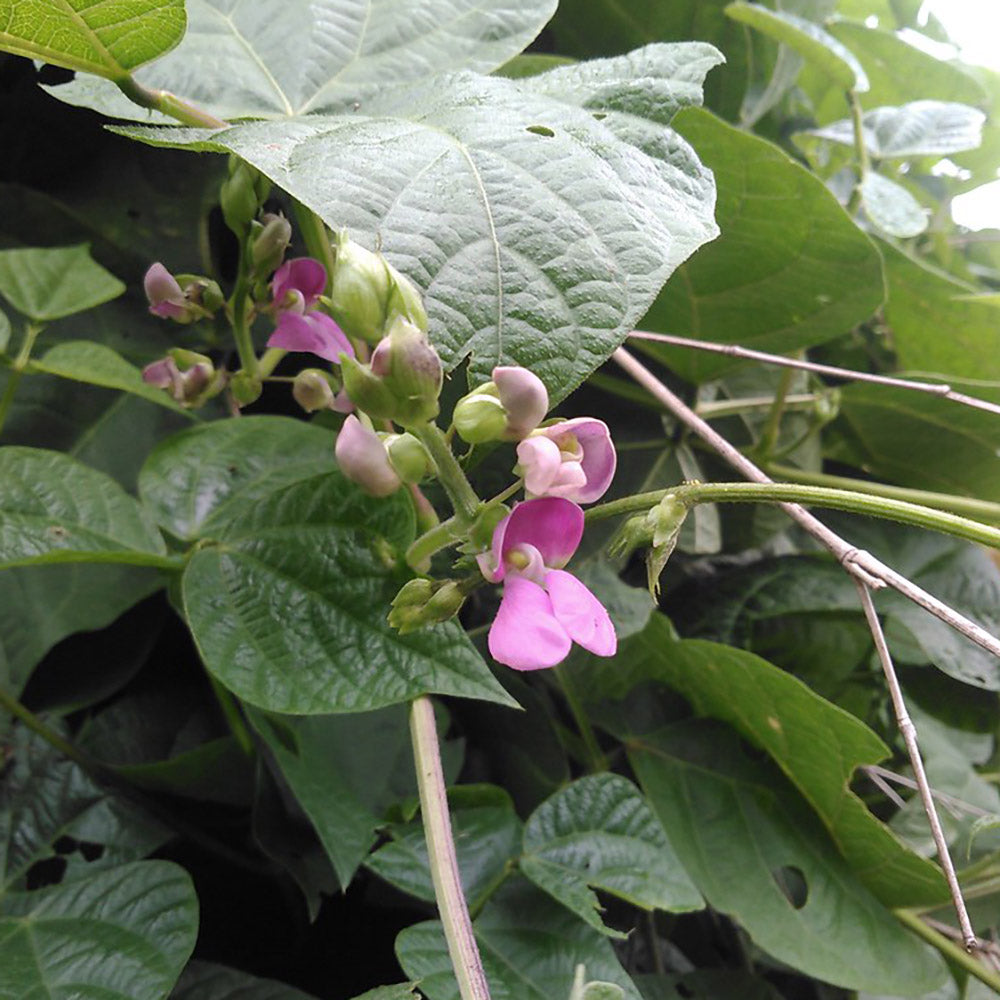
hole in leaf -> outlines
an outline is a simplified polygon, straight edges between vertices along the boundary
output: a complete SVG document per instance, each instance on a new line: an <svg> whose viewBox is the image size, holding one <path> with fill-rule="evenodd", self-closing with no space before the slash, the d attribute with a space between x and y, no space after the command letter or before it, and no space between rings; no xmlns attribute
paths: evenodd
<svg viewBox="0 0 1000 1000"><path fill-rule="evenodd" d="M50 885L59 884L67 868L66 858L62 856L56 856L41 860L32 865L25 875L25 883L28 890L33 890Z"/></svg>
<svg viewBox="0 0 1000 1000"><path fill-rule="evenodd" d="M526 127L526 131L546 137L554 137L555 133L551 128L541 125L534 125Z"/></svg>
<svg viewBox="0 0 1000 1000"><path fill-rule="evenodd" d="M808 886L804 874L801 869L796 866L782 866L771 871L772 877L780 890L792 906L798 910L805 906L808 898Z"/></svg>

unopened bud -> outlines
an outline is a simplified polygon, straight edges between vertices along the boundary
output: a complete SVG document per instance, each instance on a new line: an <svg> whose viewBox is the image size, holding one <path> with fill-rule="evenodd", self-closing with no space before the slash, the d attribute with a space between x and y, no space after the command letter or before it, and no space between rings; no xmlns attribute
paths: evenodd
<svg viewBox="0 0 1000 1000"><path fill-rule="evenodd" d="M245 371L239 370L232 375L229 382L229 389L233 398L240 407L250 405L258 399L262 393L262 384L260 378L252 375Z"/></svg>
<svg viewBox="0 0 1000 1000"><path fill-rule="evenodd" d="M647 524L652 532L652 544L646 555L648 587L651 595L655 600L659 592L659 579L665 566L677 543L683 524L688 512L687 506L668 493L655 508L646 515Z"/></svg>
<svg viewBox="0 0 1000 1000"><path fill-rule="evenodd" d="M378 345L372 355L371 371L380 378L394 399L395 409L392 419L404 426L410 426L432 420L439 412L438 400L443 382L443 369L440 358L424 332L405 319L396 318L387 335Z"/></svg>
<svg viewBox="0 0 1000 1000"><path fill-rule="evenodd" d="M419 628L447 621L457 614L465 600L466 596L460 584L452 580L437 582L419 578L404 585L394 599L388 618L389 624L403 634L414 631Z"/></svg>
<svg viewBox="0 0 1000 1000"><path fill-rule="evenodd" d="M431 463L428 453L419 440L409 433L386 435L383 440L390 463L403 482L408 483L417 483L427 476L431 469Z"/></svg>
<svg viewBox="0 0 1000 1000"><path fill-rule="evenodd" d="M336 439L335 453L338 464L344 475L371 496L384 497L394 493L401 485L401 480L390 464L385 446L373 429L355 415L348 415Z"/></svg>
<svg viewBox="0 0 1000 1000"><path fill-rule="evenodd" d="M292 395L295 400L305 411L310 413L324 409L333 409L335 401L335 389L329 376L324 372L318 369L303 369L295 377L292 388Z"/></svg>
<svg viewBox="0 0 1000 1000"><path fill-rule="evenodd" d="M361 410L376 419L392 419L396 409L395 399L383 380L372 372L370 366L363 364L343 353L340 357L341 374L344 382L344 388L351 401Z"/></svg>
<svg viewBox="0 0 1000 1000"><path fill-rule="evenodd" d="M506 438L521 439L537 427L545 417L549 407L548 391L540 378L528 369L518 366L497 366L491 374L500 401L507 415Z"/></svg>
<svg viewBox="0 0 1000 1000"><path fill-rule="evenodd" d="M501 439L507 429L508 421L507 413L496 393L496 388L492 383L488 383L458 401L453 412L453 422L457 432L464 441L471 444L480 444Z"/></svg>
<svg viewBox="0 0 1000 1000"><path fill-rule="evenodd" d="M244 236L249 230L251 222L257 214L262 200L259 193L263 189L265 198L270 184L265 187L261 184L261 175L253 167L232 155L229 162L229 175L220 187L220 205L226 225L239 237Z"/></svg>
<svg viewBox="0 0 1000 1000"><path fill-rule="evenodd" d="M331 283L330 306L333 316L348 335L375 345L384 336L388 328L396 318L403 317L422 330L427 329L427 318L419 291L381 256L350 240L344 232L334 238L336 254Z"/></svg>
<svg viewBox="0 0 1000 1000"><path fill-rule="evenodd" d="M253 241L252 250L253 271L260 277L264 277L275 271L282 263L292 235L292 226L282 215L268 214L261 219L260 230Z"/></svg>

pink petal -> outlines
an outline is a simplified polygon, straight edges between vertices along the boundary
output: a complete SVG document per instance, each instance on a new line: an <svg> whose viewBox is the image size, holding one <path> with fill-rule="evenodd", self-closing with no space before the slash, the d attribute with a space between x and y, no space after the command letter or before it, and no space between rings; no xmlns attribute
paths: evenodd
<svg viewBox="0 0 1000 1000"><path fill-rule="evenodd" d="M582 537L584 522L583 511L574 503L563 498L546 497L528 500L516 505L509 517L501 521L493 535L493 555L500 565L507 552L523 544L532 545L538 549L546 566L552 568L560 568L566 564L576 550Z"/></svg>
<svg viewBox="0 0 1000 1000"><path fill-rule="evenodd" d="M548 595L539 585L513 573L507 579L501 604L488 636L488 647L495 661L519 670L533 670L554 666L567 656L571 647L570 637L554 615Z"/></svg>
<svg viewBox="0 0 1000 1000"><path fill-rule="evenodd" d="M517 446L518 462L525 480L525 488L527 492L536 496L545 494L558 474L562 459L558 445L547 437L541 436L534 436L523 439Z"/></svg>
<svg viewBox="0 0 1000 1000"><path fill-rule="evenodd" d="M325 290L327 278L324 266L317 260L307 257L300 257L286 261L274 274L271 284L273 300L280 310L288 291L298 291L305 301L305 309L309 309Z"/></svg>
<svg viewBox="0 0 1000 1000"><path fill-rule="evenodd" d="M149 267L144 277L144 290L150 305L150 313L165 318L180 318L186 314L187 300L179 284L160 262L156 262Z"/></svg>
<svg viewBox="0 0 1000 1000"><path fill-rule="evenodd" d="M574 461L563 461L556 475L546 491L546 495L560 497L575 500L581 492L587 485L587 479L580 462Z"/></svg>
<svg viewBox="0 0 1000 1000"><path fill-rule="evenodd" d="M339 466L344 475L372 496L381 497L390 495L401 487L401 481L390 465L384 444L377 434L352 414L346 417L335 443L335 455Z"/></svg>
<svg viewBox="0 0 1000 1000"><path fill-rule="evenodd" d="M596 655L613 656L617 649L617 639L614 627L606 610L586 586L570 573L560 570L551 570L544 579L555 617L574 641Z"/></svg>
<svg viewBox="0 0 1000 1000"><path fill-rule="evenodd" d="M548 410L549 403L547 391L543 382L530 370L517 366L498 366L493 369L491 377L496 386L500 401L508 417L507 433L516 437L524 437L541 422Z"/></svg>
<svg viewBox="0 0 1000 1000"><path fill-rule="evenodd" d="M293 313L282 313L276 329L267 342L267 346L281 348L291 351L309 352L336 364L342 352L353 357L354 351L346 337L335 322L323 313L315 311L300 315Z"/></svg>
<svg viewBox="0 0 1000 1000"><path fill-rule="evenodd" d="M583 451L581 463L586 479L586 486L564 495L579 503L590 503L600 498L608 489L616 471L616 453L607 424L595 418L582 417L570 419L542 429L543 434L558 443L559 436L570 433L575 436Z"/></svg>

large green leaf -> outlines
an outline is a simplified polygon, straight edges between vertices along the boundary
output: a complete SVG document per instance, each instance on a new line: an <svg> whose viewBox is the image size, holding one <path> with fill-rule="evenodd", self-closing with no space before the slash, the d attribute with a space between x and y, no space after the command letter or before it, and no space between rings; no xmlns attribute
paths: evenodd
<svg viewBox="0 0 1000 1000"><path fill-rule="evenodd" d="M864 887L834 848L822 827L800 799L769 769L741 754L735 735L717 726L691 721L631 740L630 761L683 864L711 906L739 920L758 946L775 958L811 976L848 988L913 996L944 981L945 969L939 957L907 932ZM814 728L812 735L819 744L824 733Z"/></svg>
<svg viewBox="0 0 1000 1000"><path fill-rule="evenodd" d="M735 119L740 111L750 72L750 46L746 30L725 16L724 9L729 0L633 0L625 6L617 0L562 0L549 28L561 54L587 59L616 55L652 42L675 42L695 39L711 43L726 55L726 65L713 75L706 87L706 105L728 119Z"/></svg>
<svg viewBox="0 0 1000 1000"><path fill-rule="evenodd" d="M136 565L167 565L164 540L142 507L109 477L57 452L13 446L0 449L0 511L4 515L0 540L0 567L62 562L124 562Z"/></svg>
<svg viewBox="0 0 1000 1000"><path fill-rule="evenodd" d="M316 1000L313 996L285 984L270 979L260 978L247 973L205 961L190 961L170 995L170 1000ZM410 1000L404 993L399 1000Z"/></svg>
<svg viewBox="0 0 1000 1000"><path fill-rule="evenodd" d="M727 125L702 110L685 110L673 123L715 173L719 194L717 215L723 236L701 250L670 279L643 321L643 329L741 345L781 353L831 340L867 318L881 305L884 292L880 257L872 241L859 230L823 183L773 144ZM713 377L733 362L710 355L649 347L683 377L698 381Z"/></svg>
<svg viewBox="0 0 1000 1000"><path fill-rule="evenodd" d="M866 214L873 225L883 233L900 238L916 237L928 227L927 212L906 188L875 171L869 171L860 184L861 202Z"/></svg>
<svg viewBox="0 0 1000 1000"><path fill-rule="evenodd" d="M526 823L524 834L524 853L519 865L525 876L600 932L616 935L599 917L600 904L590 887L610 893L647 910L685 911L702 908L703 901L669 844L657 819L633 784L619 775L606 774L584 777L560 790L535 810Z"/></svg>
<svg viewBox="0 0 1000 1000"><path fill-rule="evenodd" d="M40 358L31 363L31 370L107 388L125 391L182 414L187 412L172 399L169 394L144 382L140 369L124 359L110 347L89 341L71 341L58 344L50 349Z"/></svg>
<svg viewBox="0 0 1000 1000"><path fill-rule="evenodd" d="M607 939L523 880L509 881L491 900L473 926L492 995L497 1000L553 1000L571 995L576 965L584 964L588 978L618 984L625 992L626 1000L641 1000L640 995L619 964ZM441 924L431 921L406 928L397 938L396 954L406 974L419 981L421 991L431 1000L460 1000Z"/></svg>
<svg viewBox="0 0 1000 1000"><path fill-rule="evenodd" d="M121 282L92 259L87 244L72 247L11 249L0 251L0 294L19 312L36 322L47 322L89 309L119 296L126 288Z"/></svg>
<svg viewBox="0 0 1000 1000"><path fill-rule="evenodd" d="M116 80L127 78L129 70L153 59L175 46L183 37L185 25L184 0L17 0L0 0L0 48L26 57Z"/></svg>
<svg viewBox="0 0 1000 1000"><path fill-rule="evenodd" d="M790 48L811 62L844 89L862 92L870 88L863 69L851 52L821 27L810 20L786 11L773 11L760 4L737 0L724 8L727 16L758 30Z"/></svg>
<svg viewBox="0 0 1000 1000"><path fill-rule="evenodd" d="M156 144L237 153L336 228L346 227L361 242L380 245L390 261L425 290L432 339L450 369L471 354L471 379L484 380L499 362L528 365L544 379L554 402L564 396L610 354L639 319L672 271L717 231L713 220L714 184L689 146L664 125L679 104L698 101L702 77L721 57L712 47L694 43L682 46L658 45L578 71L567 67L521 81L462 74L382 90L365 101L362 112L242 124L219 130L129 128L128 135Z"/></svg>
<svg viewBox="0 0 1000 1000"><path fill-rule="evenodd" d="M149 456L139 475L139 490L144 505L165 528L177 536L191 541L200 536L211 537L217 526L225 526L240 515L243 509L286 485L311 478L332 467L334 438L329 431L289 418L252 416L191 428L162 442Z"/></svg>
<svg viewBox="0 0 1000 1000"><path fill-rule="evenodd" d="M67 874L72 877L142 859L167 840L170 832L97 785L79 766L19 727L10 740L8 762L0 789L0 898L6 889L23 889L29 868L39 862L58 857L65 861ZM64 848L65 838L102 848L99 853L85 855Z"/></svg>
<svg viewBox="0 0 1000 1000"><path fill-rule="evenodd" d="M851 715L813 693L804 683L753 654L732 647L698 640L677 641L667 618L655 614L644 632L623 643L614 671L591 661L578 682L590 700L619 699L645 680L667 684L688 699L698 713L724 720L757 745L765 749L823 820L837 845L859 877L888 907L937 903L946 897L940 870L907 849L867 808L848 786L857 767L884 759L888 750L876 734Z"/></svg>
<svg viewBox="0 0 1000 1000"><path fill-rule="evenodd" d="M392 803L416 794L407 710L399 705L373 712L348 716L317 716L295 719L252 710L251 721L272 752L276 762L300 806L312 822L342 886L347 887L360 863L373 845L385 811Z"/></svg>
<svg viewBox="0 0 1000 1000"><path fill-rule="evenodd" d="M178 866L166 861L138 861L62 884L29 892L9 892L0 898L0 949L5 959L0 965L0 995L8 997L100 997L104 1000L160 1000L174 984L193 948L198 924L197 898L188 874Z"/></svg>
<svg viewBox="0 0 1000 1000"><path fill-rule="evenodd" d="M451 789L448 796L453 833L464 894L472 910L477 909L497 886L520 852L522 825L506 792L497 786L463 785ZM429 902L436 901L430 870L424 830L421 822L413 822L389 830L391 840L372 855L366 866L403 891Z"/></svg>
<svg viewBox="0 0 1000 1000"><path fill-rule="evenodd" d="M188 26L183 42L170 55L135 75L143 85L171 91L223 118L267 117L315 114L363 102L387 82L418 81L441 71L465 69L488 73L516 55L532 41L555 10L554 0L512 0L500 6L463 0L419 0L412 2L365 0L288 0L279 7L233 0L187 0ZM53 88L58 97L120 117L149 121L147 113L121 98L111 87L87 81Z"/></svg>

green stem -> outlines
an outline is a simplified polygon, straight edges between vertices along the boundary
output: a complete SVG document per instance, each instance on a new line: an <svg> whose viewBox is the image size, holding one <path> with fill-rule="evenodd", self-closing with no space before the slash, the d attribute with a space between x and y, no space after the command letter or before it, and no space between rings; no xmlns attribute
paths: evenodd
<svg viewBox="0 0 1000 1000"><path fill-rule="evenodd" d="M18 354L10 365L10 372L3 395L0 399L0 432L2 430L20 381L28 365L32 349L38 334L42 331L42 326L29 322L25 328L24 337Z"/></svg>
<svg viewBox="0 0 1000 1000"><path fill-rule="evenodd" d="M870 170L870 160L863 132L863 112L858 94L853 89L847 92L847 99L850 107L859 177L859 181L852 193L846 210L852 215L858 209L861 199L861 188Z"/></svg>
<svg viewBox="0 0 1000 1000"><path fill-rule="evenodd" d="M245 238L240 241L240 249L238 265L238 276L231 301L233 333L242 368L249 376L259 378L261 374L260 364L252 340L248 318L248 310L251 302L250 261L249 239Z"/></svg>
<svg viewBox="0 0 1000 1000"><path fill-rule="evenodd" d="M895 520L899 522L938 531L993 548L1000 548L1000 529L933 508L858 492L790 483L753 483L740 482L714 484L690 483L664 490L641 494L602 504L587 511L585 517L590 521L647 510L670 494L686 506L715 502L752 502L802 503Z"/></svg>
<svg viewBox="0 0 1000 1000"><path fill-rule="evenodd" d="M168 91L147 89L129 75L114 81L123 94L139 106L162 113L186 125L216 129L227 127L229 123L214 116L208 112L189 104Z"/></svg>
<svg viewBox="0 0 1000 1000"><path fill-rule="evenodd" d="M698 403L695 407L695 412L705 419L711 419L763 410L772 410L778 399L774 396L763 396L761 397L748 397ZM812 410L821 397L815 393L804 393L802 394L788 394L783 397L783 412Z"/></svg>
<svg viewBox="0 0 1000 1000"><path fill-rule="evenodd" d="M436 424L429 423L408 428L424 444L436 467L438 479L450 498L455 512L456 527L466 528L476 518L480 505L480 501L465 475L440 428Z"/></svg>
<svg viewBox="0 0 1000 1000"><path fill-rule="evenodd" d="M858 479L802 470L772 462L762 468L771 475L812 485L832 487L859 492L894 500L900 500L942 510L988 523L1000 525L1000 503L973 498L895 486Z"/></svg>
<svg viewBox="0 0 1000 1000"><path fill-rule="evenodd" d="M577 692L573 681L565 667L555 666L554 672L564 694L569 709L588 753L591 773L607 771L608 763L598 743L592 726Z"/></svg>
<svg viewBox="0 0 1000 1000"><path fill-rule="evenodd" d="M437 552L452 545L461 540L461 536L455 534L457 523L455 518L451 518L432 527L414 541L408 549L405 556L407 564L413 568L418 569Z"/></svg>
<svg viewBox="0 0 1000 1000"><path fill-rule="evenodd" d="M214 676L206 671L207 675L223 716L232 735L243 753L250 758L254 755L254 743L235 698L232 694L217 681Z"/></svg>
<svg viewBox="0 0 1000 1000"><path fill-rule="evenodd" d="M462 1000L490 1000L490 995L462 888L452 833L433 706L429 697L425 695L415 699L411 706L410 725L421 810L435 895L452 964Z"/></svg>
<svg viewBox="0 0 1000 1000"><path fill-rule="evenodd" d="M898 920L941 953L947 959L964 970L1000 994L1000 976L962 948L931 927L912 911L904 909L892 911Z"/></svg>
<svg viewBox="0 0 1000 1000"><path fill-rule="evenodd" d="M258 368L261 379L270 377L277 366L288 352L284 349L280 348L268 348L261 356L258 363ZM288 378L287 381L294 381L294 378Z"/></svg>
<svg viewBox="0 0 1000 1000"><path fill-rule="evenodd" d="M768 418L755 451L760 457L765 459L772 454L780 431L781 419L785 411L787 397L794 375L794 369L783 369L779 377L778 384L770 409Z"/></svg>

